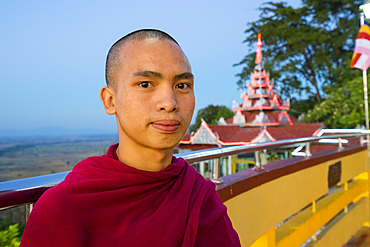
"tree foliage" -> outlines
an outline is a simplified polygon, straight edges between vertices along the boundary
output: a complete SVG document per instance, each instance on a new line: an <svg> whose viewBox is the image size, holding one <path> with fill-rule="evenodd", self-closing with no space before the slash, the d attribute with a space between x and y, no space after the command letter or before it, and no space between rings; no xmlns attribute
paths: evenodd
<svg viewBox="0 0 370 247"><path fill-rule="evenodd" d="M294 98L291 99L290 104L290 108L289 115L298 118L303 114L304 114L309 110L315 107L316 101L315 97L311 95L306 99L302 100L298 100Z"/></svg>
<svg viewBox="0 0 370 247"><path fill-rule="evenodd" d="M226 119L233 117L234 114L232 110L231 110L225 106L215 105L217 106L211 105L199 110L196 117L196 123L190 126L189 130L192 132L197 130L200 127L202 119L209 124L217 124L217 122L222 116L225 120Z"/></svg>
<svg viewBox="0 0 370 247"><path fill-rule="evenodd" d="M16 225L10 225L7 230L1 231L0 232L0 246L11 247L18 247L20 244L19 231L18 224L14 224Z"/></svg>
<svg viewBox="0 0 370 247"><path fill-rule="evenodd" d="M330 92L327 98L323 101L315 106L313 109L309 110L303 119L303 122L323 122L327 128L354 128L360 125L365 125L364 95L363 90L363 82L362 77L358 77L350 81L344 83L343 87L338 87Z"/></svg>
<svg viewBox="0 0 370 247"><path fill-rule="evenodd" d="M244 86L245 81L249 79L254 67L257 35L261 32L263 44L263 55L265 63L265 69L270 72L270 76L282 87L283 93L287 96L301 98L301 96L314 96L317 103L323 99L323 92L327 94L332 86L337 87L342 85L346 81L359 75L358 71L349 69L356 36L359 29L359 7L365 0L303 0L300 8L294 8L283 2L278 3L268 2L263 4L260 8L261 12L259 20L249 23L246 32L247 37L244 42L248 45L250 53L237 65L243 65L242 73L238 74L240 79L237 83L240 87Z"/></svg>

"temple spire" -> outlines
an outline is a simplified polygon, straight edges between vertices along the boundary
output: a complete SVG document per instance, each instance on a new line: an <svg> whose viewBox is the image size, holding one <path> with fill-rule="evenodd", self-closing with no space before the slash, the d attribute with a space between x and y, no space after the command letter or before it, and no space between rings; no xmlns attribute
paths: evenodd
<svg viewBox="0 0 370 247"><path fill-rule="evenodd" d="M258 36L257 45L257 49L255 61L256 64L261 64L262 62L262 46L263 44L261 40L261 33L259 33Z"/></svg>

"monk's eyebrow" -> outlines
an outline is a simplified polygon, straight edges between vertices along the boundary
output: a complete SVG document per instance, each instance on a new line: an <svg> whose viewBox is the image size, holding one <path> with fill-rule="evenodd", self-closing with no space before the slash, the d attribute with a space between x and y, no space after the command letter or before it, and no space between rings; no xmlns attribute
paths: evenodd
<svg viewBox="0 0 370 247"><path fill-rule="evenodd" d="M194 78L193 74L189 72L186 72L175 76L174 78L175 80L182 79L194 79Z"/></svg>
<svg viewBox="0 0 370 247"><path fill-rule="evenodd" d="M139 71L134 73L134 76L151 77L163 78L162 77L162 75L160 73L152 71L145 70L143 71Z"/></svg>

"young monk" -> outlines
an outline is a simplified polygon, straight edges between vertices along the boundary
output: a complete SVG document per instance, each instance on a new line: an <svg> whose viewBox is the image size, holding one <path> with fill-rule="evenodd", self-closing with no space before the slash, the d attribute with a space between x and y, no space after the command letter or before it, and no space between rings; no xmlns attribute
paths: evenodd
<svg viewBox="0 0 370 247"><path fill-rule="evenodd" d="M240 246L238 236L233 228L224 206L217 194L213 183L204 179L196 170L185 161L172 156L176 144L181 140L190 124L195 104L194 89L194 80L189 61L177 42L167 34L158 30L145 29L136 31L127 35L116 42L109 51L106 64L106 78L107 86L102 88L100 96L107 114L116 116L120 143L110 147L106 155L87 158L76 165L63 182L45 192L35 205L25 229L21 243L22 247L35 246L127 246L132 247L163 246Z"/></svg>

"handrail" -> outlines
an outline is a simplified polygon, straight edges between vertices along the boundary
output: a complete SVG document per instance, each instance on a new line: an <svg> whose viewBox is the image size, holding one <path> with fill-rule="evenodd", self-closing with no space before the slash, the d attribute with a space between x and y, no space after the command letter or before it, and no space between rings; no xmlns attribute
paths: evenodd
<svg viewBox="0 0 370 247"><path fill-rule="evenodd" d="M317 141L329 138L334 139L346 137L357 137L367 135L360 132L361 133L347 134L343 134L331 135L316 137L306 137L290 139L280 140L273 142L259 143L244 145L225 147L214 148L196 151L182 153L173 155L176 157L182 157L190 163L194 163L202 161L211 159L220 158L226 156L244 153L257 151L265 149L270 149L293 145L297 144Z"/></svg>
<svg viewBox="0 0 370 247"><path fill-rule="evenodd" d="M64 180L64 179L70 171L39 176L21 179L3 182L0 183L0 210L25 204L33 203L48 189ZM174 157L182 157L190 163L194 163L206 160L217 159L226 156L258 151L265 149L270 149L289 146L293 146L302 143L308 143L318 141L324 138L338 138L351 137L353 138L365 135L367 134L363 132L358 133L330 135L317 137L305 137L292 139L280 140L273 142L259 143L246 145L215 148L197 151L175 154Z"/></svg>

